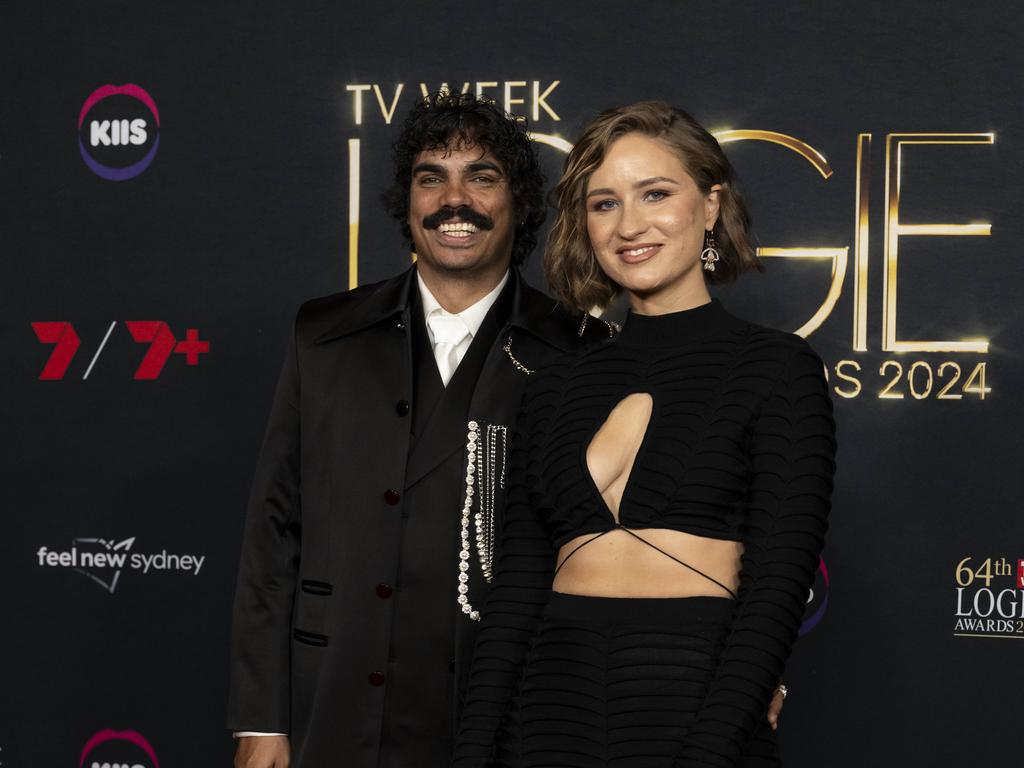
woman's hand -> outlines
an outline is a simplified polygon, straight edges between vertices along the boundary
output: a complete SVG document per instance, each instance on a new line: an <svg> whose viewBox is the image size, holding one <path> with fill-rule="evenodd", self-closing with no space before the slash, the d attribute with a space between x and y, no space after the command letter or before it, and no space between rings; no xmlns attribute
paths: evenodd
<svg viewBox="0 0 1024 768"><path fill-rule="evenodd" d="M773 730L777 730L779 716L782 710L787 691L781 680L775 690L769 705L767 718Z"/></svg>

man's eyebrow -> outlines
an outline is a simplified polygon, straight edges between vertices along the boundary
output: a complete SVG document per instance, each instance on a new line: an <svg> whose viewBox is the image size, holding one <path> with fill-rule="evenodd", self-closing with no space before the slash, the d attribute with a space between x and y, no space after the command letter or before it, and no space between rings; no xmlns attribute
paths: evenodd
<svg viewBox="0 0 1024 768"><path fill-rule="evenodd" d="M413 175L421 173L433 173L441 175L446 175L446 170L442 165L430 163L419 163L412 170Z"/></svg>
<svg viewBox="0 0 1024 768"><path fill-rule="evenodd" d="M637 182L632 185L634 189L639 189L653 184L666 182L677 185L680 183L671 178L658 176L659 177L651 177ZM602 188L591 190L587 195L588 200L591 196L601 195L611 195L615 193L611 188Z"/></svg>
<svg viewBox="0 0 1024 768"><path fill-rule="evenodd" d="M473 173L481 171L492 171L500 175L502 174L502 169L495 163L490 161L482 160L469 164L466 168L466 173Z"/></svg>

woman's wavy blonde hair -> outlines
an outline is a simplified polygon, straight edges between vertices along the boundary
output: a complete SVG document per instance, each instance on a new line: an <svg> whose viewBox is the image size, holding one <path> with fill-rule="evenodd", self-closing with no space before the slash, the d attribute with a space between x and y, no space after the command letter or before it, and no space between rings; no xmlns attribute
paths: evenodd
<svg viewBox="0 0 1024 768"><path fill-rule="evenodd" d="M589 124L567 157L562 176L551 195L550 202L557 210L556 219L548 238L543 263L550 289L563 304L582 311L605 307L622 289L600 269L589 240L587 229L586 190L591 174L602 162L611 144L626 134L636 133L658 139L676 152L684 167L703 193L709 193L713 185L720 183L718 219L712 231L720 257L714 272L703 272L709 283L730 282L746 271L763 269L751 243L750 218L733 169L716 139L686 112L662 102L646 101L604 111Z"/></svg>

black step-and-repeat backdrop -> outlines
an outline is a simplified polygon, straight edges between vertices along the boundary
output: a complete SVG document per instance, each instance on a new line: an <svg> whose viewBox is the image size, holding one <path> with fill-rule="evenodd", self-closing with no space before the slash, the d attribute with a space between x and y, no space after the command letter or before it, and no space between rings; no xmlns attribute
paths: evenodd
<svg viewBox="0 0 1024 768"><path fill-rule="evenodd" d="M1021 426L1024 115L1019 8L994 2L428 3L261 2L20 4L0 17L0 231L5 451L0 652L0 764L5 768L118 764L145 767L228 765L232 746L223 728L228 624L245 499L291 317L300 300L384 278L407 266L410 256L378 201L390 175L389 148L405 110L440 83L491 95L513 113L529 117L550 180L583 123L602 108L644 98L667 99L694 113L717 133L745 182L767 271L720 292L735 313L807 335L826 362L838 414L842 453L830 537L787 681L792 689L780 733L788 766L997 765L1019 760L1024 608L1024 530L1018 430ZM536 253L527 276L543 284Z"/></svg>

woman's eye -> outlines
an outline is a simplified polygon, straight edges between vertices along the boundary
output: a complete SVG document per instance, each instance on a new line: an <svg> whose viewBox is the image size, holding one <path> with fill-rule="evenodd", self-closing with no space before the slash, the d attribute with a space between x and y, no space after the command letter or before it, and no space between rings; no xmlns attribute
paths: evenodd
<svg viewBox="0 0 1024 768"><path fill-rule="evenodd" d="M647 200L655 202L659 201L667 197L669 195L665 192L660 190L649 190L645 196Z"/></svg>
<svg viewBox="0 0 1024 768"><path fill-rule="evenodd" d="M607 199L605 200L600 200L592 204L592 210L597 211L606 211L610 210L616 205L614 200Z"/></svg>

